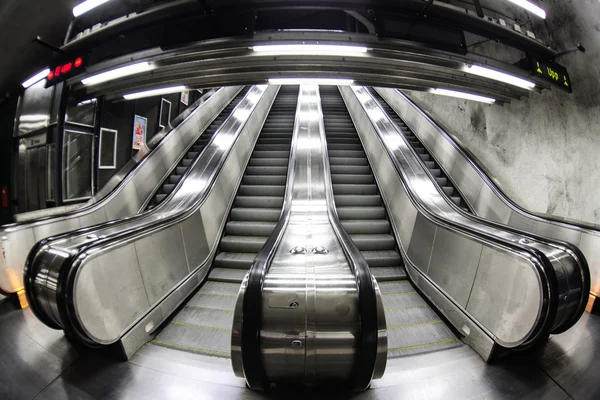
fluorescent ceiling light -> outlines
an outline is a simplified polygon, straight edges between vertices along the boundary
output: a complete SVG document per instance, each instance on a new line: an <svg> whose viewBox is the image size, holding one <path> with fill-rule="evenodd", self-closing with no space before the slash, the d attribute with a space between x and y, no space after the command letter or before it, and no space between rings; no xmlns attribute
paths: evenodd
<svg viewBox="0 0 600 400"><path fill-rule="evenodd" d="M490 104L495 102L495 99L462 92L444 89L432 89L432 93L447 96L461 98L475 101L482 102Z"/></svg>
<svg viewBox="0 0 600 400"><path fill-rule="evenodd" d="M77 17L103 4L111 0L88 0L81 3L79 4L72 9L74 17Z"/></svg>
<svg viewBox="0 0 600 400"><path fill-rule="evenodd" d="M138 63L119 68L94 75L90 77L86 78L81 81L86 86L94 85L116 79L127 76L132 75L151 70L153 67L149 62L145 62Z"/></svg>
<svg viewBox="0 0 600 400"><path fill-rule="evenodd" d="M472 74L488 78L520 87L526 89L531 89L535 87L535 83L518 77L484 67L474 65L472 66L465 66L464 71Z"/></svg>
<svg viewBox="0 0 600 400"><path fill-rule="evenodd" d="M49 69L44 69L46 70L41 71L24 82L23 81L22 85L24 88L28 88L38 82L45 78L46 78L50 71Z"/></svg>
<svg viewBox="0 0 600 400"><path fill-rule="evenodd" d="M81 102L78 103L77 106L85 105L90 104L95 104L97 101L96 97L91 99L85 100Z"/></svg>
<svg viewBox="0 0 600 400"><path fill-rule="evenodd" d="M269 84L278 85L303 85L307 84L320 85L336 85L340 86L347 85L352 85L355 81L351 79L325 78L272 78L268 80Z"/></svg>
<svg viewBox="0 0 600 400"><path fill-rule="evenodd" d="M252 48L255 52L270 55L323 55L354 56L366 53L368 49L365 47L357 46L335 45L294 44L289 44L285 45L265 45L253 46Z"/></svg>
<svg viewBox="0 0 600 400"><path fill-rule="evenodd" d="M123 97L128 100L141 98L154 96L164 94L180 92L186 91L188 89L184 86L174 86L176 87L171 87L156 89L140 92L128 94L124 95Z"/></svg>
<svg viewBox="0 0 600 400"><path fill-rule="evenodd" d="M546 18L546 13L543 9L536 5L526 0L507 0L509 1L514 4L515 4L544 19Z"/></svg>

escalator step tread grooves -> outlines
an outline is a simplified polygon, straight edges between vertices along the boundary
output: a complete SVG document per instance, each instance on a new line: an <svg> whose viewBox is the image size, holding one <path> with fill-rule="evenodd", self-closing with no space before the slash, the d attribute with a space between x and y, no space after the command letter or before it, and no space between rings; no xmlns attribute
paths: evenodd
<svg viewBox="0 0 600 400"><path fill-rule="evenodd" d="M427 304L407 279L407 275L393 234L381 196L377 187L367 158L362 147L348 149L347 143L361 143L338 89L332 86L321 86L320 89L335 203L342 224L362 254L379 284L382 295L388 329L388 357L399 357L455 347L461 343L435 312Z"/></svg>
<svg viewBox="0 0 600 400"><path fill-rule="evenodd" d="M148 205L148 209L152 209L161 203L171 192L178 182L180 178L190 166L195 158L201 153L205 146L210 140L216 131L228 117L235 107L244 97L249 90L251 86L246 86L234 97L232 101L228 104L208 127L205 131L191 147L171 174L163 183Z"/></svg>
<svg viewBox="0 0 600 400"><path fill-rule="evenodd" d="M431 155L421 142L387 102L382 98L376 90L372 88L371 92L387 113L389 117L393 120L423 161L432 174L436 179L437 183L455 205L469 212L466 201L461 196L445 173L433 159Z"/></svg>
<svg viewBox="0 0 600 400"><path fill-rule="evenodd" d="M183 307L153 342L154 344L184 351L212 356L229 358L233 313L240 285L256 255L261 249L278 222L281 212L285 190L288 160L292 136L298 90L298 86L283 86L279 91L264 125L245 172L225 227L223 235L206 282L202 285L198 291ZM269 133L266 142L264 133Z"/></svg>

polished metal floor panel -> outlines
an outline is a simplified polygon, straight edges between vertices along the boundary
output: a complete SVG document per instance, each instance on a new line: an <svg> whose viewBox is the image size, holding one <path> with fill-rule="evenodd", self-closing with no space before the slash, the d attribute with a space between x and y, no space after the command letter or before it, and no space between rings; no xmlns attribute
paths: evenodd
<svg viewBox="0 0 600 400"><path fill-rule="evenodd" d="M359 138L337 87L321 87L321 94L326 134L328 142L329 156L337 210L343 225L366 260L379 284L385 311L388 333L388 358L401 357L457 347L463 344L435 312L427 304L409 282L388 221L385 209L367 158Z"/></svg>

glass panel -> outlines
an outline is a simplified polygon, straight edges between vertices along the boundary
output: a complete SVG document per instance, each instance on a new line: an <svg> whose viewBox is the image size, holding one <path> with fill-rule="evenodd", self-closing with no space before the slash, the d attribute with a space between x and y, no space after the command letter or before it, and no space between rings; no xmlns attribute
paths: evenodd
<svg viewBox="0 0 600 400"><path fill-rule="evenodd" d="M55 174L55 158L56 150L54 142L53 144L47 145L47 178L46 182L47 184L46 199L51 201L55 201L55 194L54 190L55 190L54 184L55 182L54 178Z"/></svg>
<svg viewBox="0 0 600 400"><path fill-rule="evenodd" d="M96 106L96 99L92 99L81 102L77 104L69 105L67 109L66 116L66 120L70 122L83 124L87 125L92 126L94 125Z"/></svg>
<svg viewBox="0 0 600 400"><path fill-rule="evenodd" d="M63 196L64 200L83 199L91 197L92 193L93 150L94 134L65 130L63 141Z"/></svg>

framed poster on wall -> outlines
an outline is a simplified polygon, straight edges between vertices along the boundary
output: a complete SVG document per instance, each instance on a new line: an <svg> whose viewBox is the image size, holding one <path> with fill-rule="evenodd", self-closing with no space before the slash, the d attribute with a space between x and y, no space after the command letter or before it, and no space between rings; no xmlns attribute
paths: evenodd
<svg viewBox="0 0 600 400"><path fill-rule="evenodd" d="M139 150L143 148L145 144L147 128L147 118L142 117L134 114L133 140L132 148L135 150Z"/></svg>

